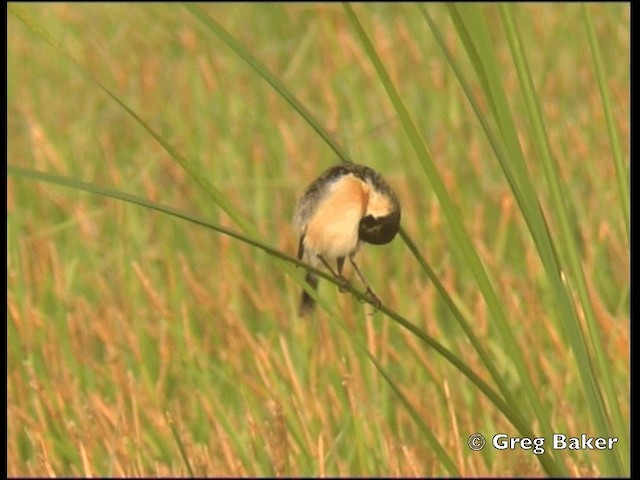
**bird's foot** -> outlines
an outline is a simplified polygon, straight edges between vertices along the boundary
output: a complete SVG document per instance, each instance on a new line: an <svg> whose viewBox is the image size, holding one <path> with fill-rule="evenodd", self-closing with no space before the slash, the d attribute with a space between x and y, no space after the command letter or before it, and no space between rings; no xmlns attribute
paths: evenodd
<svg viewBox="0 0 640 480"><path fill-rule="evenodd" d="M373 311L369 313L371 315L375 313L379 310L382 305L381 301L373 291L369 288L367 288L366 292L368 299L369 302L373 305L374 309Z"/></svg>
<svg viewBox="0 0 640 480"><path fill-rule="evenodd" d="M335 277L339 284L339 292L341 293L345 293L350 286L350 281L342 275L336 275Z"/></svg>

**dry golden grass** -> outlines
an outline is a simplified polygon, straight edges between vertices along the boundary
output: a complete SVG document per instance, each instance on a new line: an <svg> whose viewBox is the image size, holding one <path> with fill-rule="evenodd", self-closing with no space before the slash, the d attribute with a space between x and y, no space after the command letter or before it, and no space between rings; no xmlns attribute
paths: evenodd
<svg viewBox="0 0 640 480"><path fill-rule="evenodd" d="M383 378L352 341L357 338L381 362L452 458L462 476L539 476L545 474L532 452L471 452L465 442L471 432L516 432L496 408L457 371L395 323L322 282L320 294L335 306L346 331L324 313L304 322L294 316L300 287L269 257L227 237L119 202L10 176L7 180L7 451L8 476L187 476L191 469L196 476L442 476L448 473ZM52 33L81 64L113 90L199 168L275 249L294 254L297 244L289 223L295 199L310 180L336 159L328 148L279 97L179 5L32 5L21 6ZM411 6L358 6L392 78L420 121L440 172L513 323L531 374L559 432L594 434L570 350L548 308L549 297L542 267L512 196L487 143L421 19ZM338 5L208 5L206 10L265 62L347 147L353 159L380 169L400 194L404 225L487 347L508 383L518 382L475 284L450 242L442 213L351 26ZM230 228L238 229L172 158L114 103L10 13L8 21L8 162L114 187L203 216ZM549 137L566 183L583 249L583 266L625 414L629 418L628 251L600 100L576 10L570 5L518 6L523 38L536 47L528 51L549 128ZM491 379L430 282L399 240L383 248L363 248L360 263L383 301L444 344L489 383ZM593 6L597 32L606 56L608 80L627 161L629 130L629 6ZM559 454L572 476L597 475L602 471L592 452ZM505 88L518 109L517 83L510 69L507 46L496 32L497 49L505 65ZM524 116L519 118L523 150L531 152ZM534 155L529 156L532 176L543 175ZM451 47L460 49L452 28L446 30ZM446 25L446 12L433 5L434 15ZM488 22L499 22L494 10L487 8ZM546 188L541 179L540 195L545 209ZM182 441L189 465L179 451Z"/></svg>

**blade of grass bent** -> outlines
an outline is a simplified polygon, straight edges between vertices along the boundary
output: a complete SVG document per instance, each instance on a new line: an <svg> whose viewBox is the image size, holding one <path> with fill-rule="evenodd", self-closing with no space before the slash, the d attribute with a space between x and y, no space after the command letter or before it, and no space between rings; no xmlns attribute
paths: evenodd
<svg viewBox="0 0 640 480"><path fill-rule="evenodd" d="M501 385L502 379L496 369L491 359L478 338L475 334L471 326L465 317L443 285L439 278L419 251L417 246L409 236L401 229L400 234L410 250L434 285L436 289L463 330L474 348L483 362L487 367L491 376L503 395L505 391L509 392L504 383Z"/></svg>
<svg viewBox="0 0 640 480"><path fill-rule="evenodd" d="M285 261L302 267L339 286L338 282L325 272L310 266L261 242L213 223L207 220L161 204L130 194L110 188L87 183L82 181L16 166L7 165L7 174L19 176L38 181L42 181L122 201L170 215L197 225L208 228L260 249L273 256ZM474 384L505 416L519 432L528 437L534 436L519 411L505 402L499 394L495 391L470 368L445 347L433 338L422 331L402 316L382 305L379 310L388 316L415 335L423 342L434 350ZM549 474L558 473L551 458L545 453L540 460ZM371 303L366 293L355 290L352 286L346 286L348 290L362 300ZM296 280L303 284L303 280L294 276ZM327 306L328 311L332 310Z"/></svg>
<svg viewBox="0 0 640 480"><path fill-rule="evenodd" d="M597 325L590 296L587 289L575 239L571 232L568 213L563 199L560 175L553 159L540 106L537 101L537 97L526 59L526 54L522 46L509 5L500 5L500 11L525 100L527 115L533 132L536 148L542 161L546 179L550 187L551 200L559 222L561 243L565 248L561 249L571 272L569 276L574 281L585 317L589 335L598 366L601 373L598 377L604 386L610 408L615 418L620 437L626 438L626 429L611 380L610 368L601 341L601 333ZM600 431L609 435L613 432L595 375L595 369L586 345L586 341L578 322L567 322L571 332L570 338L576 357L577 363L595 424ZM619 456L620 449L616 449L606 456L609 462L610 474L622 473L622 466Z"/></svg>
<svg viewBox="0 0 640 480"><path fill-rule="evenodd" d="M543 433L552 432L547 411L542 405L537 391L528 375L525 363L496 292L483 265L466 232L458 212L446 190L436 168L426 144L399 95L371 42L349 4L343 5L356 30L401 121L443 209L457 246L464 255L492 314L498 325L498 331L502 334L504 346L517 369L526 393L543 428ZM502 392L512 405L518 405L509 390L505 387L500 377L496 375L495 381L504 388Z"/></svg>

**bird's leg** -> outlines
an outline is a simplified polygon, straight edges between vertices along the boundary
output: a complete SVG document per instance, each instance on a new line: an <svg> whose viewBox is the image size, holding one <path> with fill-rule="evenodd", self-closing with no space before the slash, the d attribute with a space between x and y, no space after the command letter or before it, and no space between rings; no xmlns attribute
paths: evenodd
<svg viewBox="0 0 640 480"><path fill-rule="evenodd" d="M342 275L343 266L344 266L345 257L343 256L344 257L339 257L336 259L337 269L338 275Z"/></svg>
<svg viewBox="0 0 640 480"><path fill-rule="evenodd" d="M344 256L342 257L338 257L336 261L337 265L338 278L341 282L342 284L343 285L339 286L339 290L342 294L346 291L345 286L349 286L349 282L342 274L343 267L344 265L345 258Z"/></svg>
<svg viewBox="0 0 640 480"><path fill-rule="evenodd" d="M369 299L375 308L374 312L379 309L382 303L375 293L374 293L355 262L352 256L348 256L357 274L360 278L362 282L366 289L366 292L369 297Z"/></svg>
<svg viewBox="0 0 640 480"><path fill-rule="evenodd" d="M297 258L298 260L302 260L304 253L304 238L305 238L304 234L300 236L297 254ZM298 267L298 265L295 266Z"/></svg>
<svg viewBox="0 0 640 480"><path fill-rule="evenodd" d="M344 262L344 257L340 257L337 259L338 273L335 272L323 256L318 254L317 256L325 266L327 268L340 284L339 288L340 292L345 293L346 289L350 284L348 280L342 275L342 269Z"/></svg>

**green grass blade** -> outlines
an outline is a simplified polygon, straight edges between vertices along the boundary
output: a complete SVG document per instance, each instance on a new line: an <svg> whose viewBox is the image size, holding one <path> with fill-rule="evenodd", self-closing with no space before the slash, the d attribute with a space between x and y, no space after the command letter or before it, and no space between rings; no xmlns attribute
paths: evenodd
<svg viewBox="0 0 640 480"><path fill-rule="evenodd" d="M475 278L503 338L503 344L516 368L524 388L544 432L550 436L552 432L548 411L543 407L537 391L528 375L525 363L499 298L480 259L471 242L470 238L461 221L461 217L447 192L439 175L427 146L385 69L371 42L352 9L348 4L344 4L345 11L352 22L371 61L394 107L441 205L453 234L456 247L463 253ZM507 388L502 392L512 405L518 404ZM503 385L499 379L494 379L499 385Z"/></svg>
<svg viewBox="0 0 640 480"><path fill-rule="evenodd" d="M183 462L184 462L190 477L195 477L195 475L188 457L184 444L176 427L175 423L172 418L169 412L165 410L165 419L170 427L170 429L175 440L181 455Z"/></svg>
<svg viewBox="0 0 640 480"><path fill-rule="evenodd" d="M473 347L488 370L492 378L503 395L503 397L506 391L508 399L509 392L504 382L496 368L488 353L476 335L466 318L455 303L453 299L427 261L426 261L415 243L405 232L401 230L400 234L410 250L422 268L427 274L450 311L467 336Z"/></svg>
<svg viewBox="0 0 640 480"><path fill-rule="evenodd" d="M596 371L586 345L586 340L575 317L573 322L568 322L571 334L569 339L576 355L577 365L585 389L585 393L597 430L610 436L616 431L626 445L626 429L611 379L610 367L601 341L602 335L598 327L581 265L579 249L570 227L569 214L565 205L560 175L552 156L543 118L526 60L526 54L519 38L510 7L501 4L500 10L527 108L527 114L532 130L536 147L544 168L545 176L550 187L553 210L557 214L560 231L559 244L565 248L559 248L568 267L570 282L577 289L581 307L585 315L589 339L594 352L600 375L598 375L606 392L607 401L616 418L616 429L610 424L600 389L595 377ZM604 453L609 463L608 474L612 475L624 473L619 455L623 448Z"/></svg>
<svg viewBox="0 0 640 480"><path fill-rule="evenodd" d="M591 404L593 413L596 417L596 424L603 428L604 417L601 409L603 405L592 374L593 368L589 366L590 361L585 348L575 312L570 306L569 294L562 282L559 274L560 268L546 226L542 229L534 227L541 221L532 221L539 215L539 209L523 209L523 213L532 232L552 284L555 284L554 293L559 299L559 304L564 313L561 317L564 330L568 331L573 347L580 359L577 364L582 373L583 382L587 391L587 397ZM512 163L525 165L519 161L522 157L520 149L512 147L517 147L517 135L511 126L513 122L509 120L507 108L502 119L502 125L506 127L501 130L507 132L508 137L512 139L511 159ZM506 102L500 88L499 80L490 83L497 85L495 89L487 91L486 95L494 98L497 94L500 101L492 100L491 104L501 103L506 106ZM526 176L520 175L523 180L519 184L524 186L524 196L530 199L532 194L531 182L527 180ZM496 69L486 65L478 66L474 65L482 83L487 71L496 71ZM461 29L465 27L456 8L451 7L453 20L458 19L457 25ZM477 11L464 17L474 21L481 17ZM617 405L613 389L609 389L611 396L609 401ZM505 174L509 176L508 163L501 161ZM491 55L481 55L483 63L491 61ZM517 198L522 198L515 190L516 183L510 182ZM480 56L471 54L470 58L479 60ZM536 95L530 95L528 99L534 99ZM498 157L501 158L501 152L497 151ZM475 52L475 47L467 47ZM463 38L470 38L468 34L463 36ZM510 33L514 34L516 30L512 29ZM524 52L520 46L519 53ZM621 418L620 409L615 409L619 413ZM616 431L624 431L617 427ZM522 167L520 174L525 171ZM472 98L468 92L468 98Z"/></svg>
<svg viewBox="0 0 640 480"><path fill-rule="evenodd" d="M582 4L582 8L585 20L586 28L594 64L594 70L597 80L603 107L608 134L611 145L613 158L618 182L618 191L620 198L620 204L623 211L627 237L627 242L630 246L629 234L630 236L630 215L629 208L630 204L629 185L629 174L624 161L617 127L616 127L606 80L601 51L595 33L591 14L586 4Z"/></svg>
<svg viewBox="0 0 640 480"><path fill-rule="evenodd" d="M538 208L528 208L532 205L537 205L531 183L527 176L517 138L502 89L500 80L496 78L487 81L487 72L495 72L497 63L492 57L486 34L486 29L475 24L481 20L481 13L473 6L450 6L451 16L460 31L465 32L459 36L468 43L467 47L481 84L492 86L485 93L491 105L498 105L499 122L504 139L508 137L510 146L510 162L505 162L504 151L500 147L500 142L493 138L491 131L475 106L474 107L494 148L520 206L537 246L551 282L555 286L554 291L561 309L564 313L560 316L564 330L568 332L575 350L582 351L582 361L576 362L582 367L587 389L592 394L587 394L593 406L598 403L599 394L594 383L589 379L591 370L574 309L570 306L571 302L568 292L563 284L559 274L561 270L549 232ZM474 100L458 69L455 70L470 100L474 105ZM480 55L476 53L478 45L485 45L488 54ZM423 9L426 18L433 31L437 30ZM456 67L451 55L447 54L451 64ZM602 417L597 410L600 420L595 422L602 425ZM468 28L476 31L474 35L469 34ZM510 169L509 164L520 167ZM516 177L520 180L512 181Z"/></svg>

